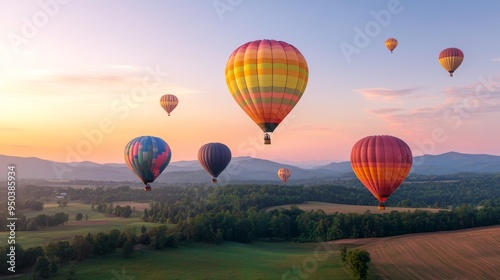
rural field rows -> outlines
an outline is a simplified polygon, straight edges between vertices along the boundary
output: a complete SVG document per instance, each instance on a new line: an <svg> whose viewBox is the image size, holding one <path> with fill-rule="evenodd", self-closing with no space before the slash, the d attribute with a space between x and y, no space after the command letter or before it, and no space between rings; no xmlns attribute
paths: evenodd
<svg viewBox="0 0 500 280"><path fill-rule="evenodd" d="M500 226L463 230L452 232L442 232L426 234L415 234L381 239L362 246L370 252L373 266L384 279L463 279L500 279Z"/></svg>

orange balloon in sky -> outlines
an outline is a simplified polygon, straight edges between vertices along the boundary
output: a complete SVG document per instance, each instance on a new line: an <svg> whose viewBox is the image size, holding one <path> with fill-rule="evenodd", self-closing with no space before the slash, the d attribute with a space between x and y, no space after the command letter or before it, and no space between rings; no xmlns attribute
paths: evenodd
<svg viewBox="0 0 500 280"><path fill-rule="evenodd" d="M291 175L291 173L289 169L285 168L280 168L277 173L278 173L278 176L283 183L286 183Z"/></svg>
<svg viewBox="0 0 500 280"><path fill-rule="evenodd" d="M384 211L385 207L384 203L387 199L399 186L403 182L410 171L412 164L412 153L408 145L402 140L396 137L386 135L380 136L368 136L358 141L353 147L351 153L351 163L353 171L362 183L379 201L379 209Z"/></svg>
<svg viewBox="0 0 500 280"><path fill-rule="evenodd" d="M168 116L170 116L170 113L175 109L178 104L178 98L174 95L170 94L166 94L161 97L160 102L161 107L168 113Z"/></svg>
<svg viewBox="0 0 500 280"><path fill-rule="evenodd" d="M396 47L397 47L398 43L398 41L394 38L390 38L386 40L385 43L386 48L388 48L391 52L391 54Z"/></svg>

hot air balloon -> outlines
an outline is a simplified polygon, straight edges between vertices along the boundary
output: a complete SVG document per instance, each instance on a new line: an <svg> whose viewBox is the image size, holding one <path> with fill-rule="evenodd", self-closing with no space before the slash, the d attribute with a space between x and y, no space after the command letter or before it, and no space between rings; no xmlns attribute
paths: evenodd
<svg viewBox="0 0 500 280"><path fill-rule="evenodd" d="M305 58L297 48L283 41L269 40L256 40L244 44L235 50L228 59L225 70L226 83L230 92L237 103L243 110L265 133L264 140L265 145L271 143L270 135L295 106L302 96L307 84L309 72Z"/></svg>
<svg viewBox="0 0 500 280"><path fill-rule="evenodd" d="M282 182L286 184L286 183L291 175L290 170L286 168L280 168L277 173L278 173L278 177L280 178Z"/></svg>
<svg viewBox="0 0 500 280"><path fill-rule="evenodd" d="M362 183L379 201L378 209L382 210L386 209L384 204L387 199L399 186L404 181L412 166L412 153L409 147L405 142L398 138L392 136L385 135L381 136L368 136L358 141L353 147L351 153L351 163L353 171Z"/></svg>
<svg viewBox="0 0 500 280"><path fill-rule="evenodd" d="M217 178L223 170L227 167L231 160L231 152L229 148L225 145L221 143L215 142L204 144L199 150L198 153L198 161L202 166L209 174L213 176L212 180L213 184L217 182Z"/></svg>
<svg viewBox="0 0 500 280"><path fill-rule="evenodd" d="M390 50L391 52L392 54L393 52L393 50L397 47L398 43L398 41L394 38L390 38L386 40L385 43L386 48Z"/></svg>
<svg viewBox="0 0 500 280"><path fill-rule="evenodd" d="M456 69L460 66L464 58L464 54L463 53L460 49L456 48L448 48L444 50L439 54L439 61L443 68L450 73L450 77L453 77L453 74Z"/></svg>
<svg viewBox="0 0 500 280"><path fill-rule="evenodd" d="M149 183L152 183L162 172L170 162L172 153L168 144L160 138L152 136L140 136L130 141L125 148L124 158L126 163L132 172L134 172L145 185L144 191L150 191L151 189Z"/></svg>
<svg viewBox="0 0 500 280"><path fill-rule="evenodd" d="M178 104L178 98L174 95L170 94L166 94L161 97L160 102L161 107L168 113L168 116L170 116L170 113L175 109Z"/></svg>

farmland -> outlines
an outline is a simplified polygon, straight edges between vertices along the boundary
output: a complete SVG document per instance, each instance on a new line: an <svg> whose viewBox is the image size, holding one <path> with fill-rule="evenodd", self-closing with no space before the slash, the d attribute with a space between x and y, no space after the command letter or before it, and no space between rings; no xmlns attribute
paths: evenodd
<svg viewBox="0 0 500 280"><path fill-rule="evenodd" d="M360 246L370 252L373 267L378 275L385 279L500 279L500 271L498 266L500 262L500 226L442 232L406 235L394 237L345 240L332 242L337 245L344 244L352 246Z"/></svg>
<svg viewBox="0 0 500 280"><path fill-rule="evenodd" d="M378 210L376 206L353 205L341 204L337 204L321 202L308 201L307 203L297 204L290 204L271 207L267 209L270 210L282 208L289 209L292 205L296 205L300 210L308 211L322 209L325 213L330 214L337 212L342 213L357 213L361 214L369 210L372 213L388 213L392 211L407 211L424 210L433 212L437 212L444 209L422 208L415 208L393 207L386 207L385 211Z"/></svg>

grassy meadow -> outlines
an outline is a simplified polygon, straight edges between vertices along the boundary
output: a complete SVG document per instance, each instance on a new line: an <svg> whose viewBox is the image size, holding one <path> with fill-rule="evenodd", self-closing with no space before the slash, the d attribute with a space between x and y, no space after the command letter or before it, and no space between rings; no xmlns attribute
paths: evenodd
<svg viewBox="0 0 500 280"><path fill-rule="evenodd" d="M18 231L16 235L16 242L26 248L32 247L40 245L45 245L51 241L72 240L75 235L85 235L88 233L108 232L112 229L117 229L122 230L126 228L136 228L139 234L141 226L153 227L158 225L155 223L150 223L141 221L142 210L134 212L130 218L109 217L101 212L91 210L90 204L86 204L75 202L70 202L66 207L62 208L55 203L46 203L43 211L39 211L25 210L21 211L27 218L36 216L41 214L52 215L59 212L63 212L69 215L69 220L67 224L39 229L36 231ZM0 232L0 240L6 240L9 232ZM77 222L75 219L77 213L82 213L84 216L83 220ZM133 207L132 203L115 202L114 205L119 205L124 206L129 205ZM88 214L88 221L85 220L85 214ZM136 207L140 206L136 203Z"/></svg>
<svg viewBox="0 0 500 280"><path fill-rule="evenodd" d="M145 248L138 250L129 258L124 258L119 250L112 256L91 258L76 264L78 279L142 279L146 280L167 279L190 279L194 280L223 279L300 279L305 276L311 279L352 279L347 269L341 262L337 250L327 250L318 243L310 244L272 243L255 242L250 244L244 244L232 242L226 242L222 245L202 244L198 243L186 245L161 251ZM69 266L66 265L49 279L66 279ZM16 279L30 279L27 274ZM374 275L368 279L378 279Z"/></svg>

